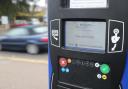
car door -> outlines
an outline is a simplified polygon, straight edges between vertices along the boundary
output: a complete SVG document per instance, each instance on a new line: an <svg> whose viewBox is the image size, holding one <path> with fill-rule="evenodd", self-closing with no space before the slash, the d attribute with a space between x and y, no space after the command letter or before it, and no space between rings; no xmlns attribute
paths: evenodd
<svg viewBox="0 0 128 89"><path fill-rule="evenodd" d="M6 39L3 40L2 45L3 43L5 47L6 46L7 49L12 49L16 50L23 49L25 47L27 39L28 39L29 33L28 29L26 28L15 28L13 29L6 34Z"/></svg>

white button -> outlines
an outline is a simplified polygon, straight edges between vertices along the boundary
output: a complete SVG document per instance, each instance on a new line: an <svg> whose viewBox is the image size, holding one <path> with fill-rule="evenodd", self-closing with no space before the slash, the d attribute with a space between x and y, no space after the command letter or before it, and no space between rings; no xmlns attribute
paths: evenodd
<svg viewBox="0 0 128 89"><path fill-rule="evenodd" d="M102 77L101 74L98 74L97 77L99 79L103 78Z"/></svg>
<svg viewBox="0 0 128 89"><path fill-rule="evenodd" d="M95 63L95 67L98 67L96 68L100 67L100 64L99 63Z"/></svg>

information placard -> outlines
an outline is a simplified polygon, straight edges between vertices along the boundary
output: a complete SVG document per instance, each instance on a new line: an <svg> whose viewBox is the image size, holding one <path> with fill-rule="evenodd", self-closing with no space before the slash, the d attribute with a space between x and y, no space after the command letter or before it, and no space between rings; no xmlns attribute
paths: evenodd
<svg viewBox="0 0 128 89"><path fill-rule="evenodd" d="M1 16L1 23L4 24L9 24L8 16Z"/></svg>
<svg viewBox="0 0 128 89"><path fill-rule="evenodd" d="M108 6L108 0L70 0L70 8L107 8Z"/></svg>

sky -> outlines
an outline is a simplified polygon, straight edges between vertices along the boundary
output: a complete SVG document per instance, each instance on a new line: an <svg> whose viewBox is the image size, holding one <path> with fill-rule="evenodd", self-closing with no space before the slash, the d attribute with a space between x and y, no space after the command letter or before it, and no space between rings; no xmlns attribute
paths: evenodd
<svg viewBox="0 0 128 89"><path fill-rule="evenodd" d="M45 7L46 5L46 0L27 0L27 4L28 3L31 5L33 5L33 2L31 1L37 1L36 4L37 5L41 7ZM14 4L15 3L16 3L17 0L12 0ZM23 0L19 0L21 1Z"/></svg>
<svg viewBox="0 0 128 89"><path fill-rule="evenodd" d="M39 0L37 3L37 5L42 7L46 6L45 0Z"/></svg>

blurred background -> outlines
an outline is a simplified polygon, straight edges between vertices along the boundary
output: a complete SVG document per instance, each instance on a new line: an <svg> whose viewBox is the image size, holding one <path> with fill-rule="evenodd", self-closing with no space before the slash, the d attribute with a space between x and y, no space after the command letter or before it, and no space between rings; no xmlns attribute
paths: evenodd
<svg viewBox="0 0 128 89"><path fill-rule="evenodd" d="M48 29L47 4L47 0L0 0L0 89L48 89L48 52Z"/></svg>

